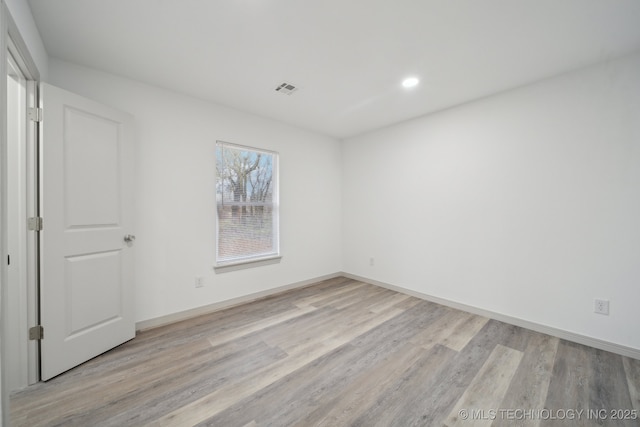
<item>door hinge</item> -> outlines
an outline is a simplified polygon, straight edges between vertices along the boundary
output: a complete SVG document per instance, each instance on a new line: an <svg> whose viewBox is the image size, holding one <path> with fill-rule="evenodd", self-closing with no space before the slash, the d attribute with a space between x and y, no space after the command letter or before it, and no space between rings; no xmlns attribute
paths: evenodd
<svg viewBox="0 0 640 427"><path fill-rule="evenodd" d="M29 217L27 223L28 221L28 230L33 231L39 231L43 230L43 218L41 217Z"/></svg>
<svg viewBox="0 0 640 427"><path fill-rule="evenodd" d="M29 108L28 111L28 116L30 120L37 123L42 122L43 118L43 109L41 108Z"/></svg>
<svg viewBox="0 0 640 427"><path fill-rule="evenodd" d="M43 326L39 325L32 327L29 330L29 340L42 340L44 337L44 331Z"/></svg>

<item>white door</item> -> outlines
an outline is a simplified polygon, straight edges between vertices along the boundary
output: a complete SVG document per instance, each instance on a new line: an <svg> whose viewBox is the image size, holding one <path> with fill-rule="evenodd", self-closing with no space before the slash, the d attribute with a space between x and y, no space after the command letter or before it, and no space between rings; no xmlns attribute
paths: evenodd
<svg viewBox="0 0 640 427"><path fill-rule="evenodd" d="M43 110L41 128L42 166L41 187L43 228L41 234L40 311L44 332L41 344L41 380L47 380L134 337L135 331L133 312L133 161L132 116L47 84L42 84L40 93Z"/></svg>

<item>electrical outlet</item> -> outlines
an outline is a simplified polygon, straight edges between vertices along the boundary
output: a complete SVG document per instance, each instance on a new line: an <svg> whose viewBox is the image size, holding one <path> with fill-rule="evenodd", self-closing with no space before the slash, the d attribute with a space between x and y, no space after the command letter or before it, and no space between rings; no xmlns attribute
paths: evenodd
<svg viewBox="0 0 640 427"><path fill-rule="evenodd" d="M195 281L195 286L196 288L200 288L204 286L204 277L200 276L196 276Z"/></svg>
<svg viewBox="0 0 640 427"><path fill-rule="evenodd" d="M369 264L370 266L374 266L375 262L375 261L374 257L370 257L369 260Z"/></svg>
<svg viewBox="0 0 640 427"><path fill-rule="evenodd" d="M595 303L594 312L599 314L608 315L609 315L609 300L605 300L595 299Z"/></svg>

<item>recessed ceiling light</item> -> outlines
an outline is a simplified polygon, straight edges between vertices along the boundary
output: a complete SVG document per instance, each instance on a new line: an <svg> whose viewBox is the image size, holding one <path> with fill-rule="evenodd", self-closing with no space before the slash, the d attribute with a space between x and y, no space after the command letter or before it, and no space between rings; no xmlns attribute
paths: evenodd
<svg viewBox="0 0 640 427"><path fill-rule="evenodd" d="M411 88L417 86L419 82L419 79L416 77L408 77L402 81L402 86L405 88Z"/></svg>

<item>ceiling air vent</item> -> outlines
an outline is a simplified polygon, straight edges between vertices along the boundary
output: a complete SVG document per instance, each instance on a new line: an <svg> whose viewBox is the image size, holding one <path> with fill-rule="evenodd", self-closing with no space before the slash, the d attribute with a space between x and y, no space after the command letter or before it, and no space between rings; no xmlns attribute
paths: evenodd
<svg viewBox="0 0 640 427"><path fill-rule="evenodd" d="M298 89L297 87L289 83L284 82L275 88L276 91L287 95L290 95Z"/></svg>

